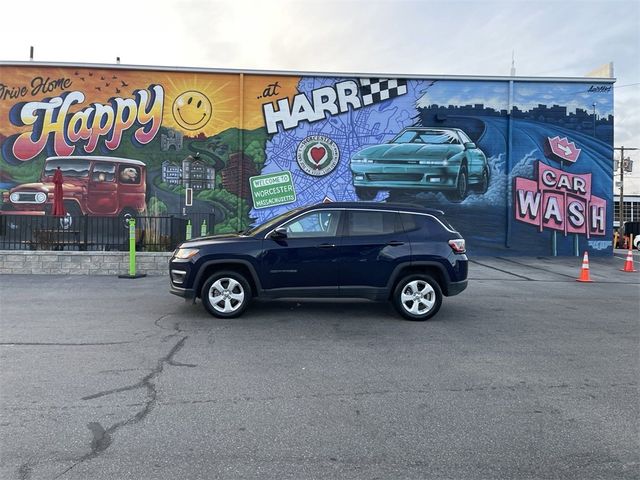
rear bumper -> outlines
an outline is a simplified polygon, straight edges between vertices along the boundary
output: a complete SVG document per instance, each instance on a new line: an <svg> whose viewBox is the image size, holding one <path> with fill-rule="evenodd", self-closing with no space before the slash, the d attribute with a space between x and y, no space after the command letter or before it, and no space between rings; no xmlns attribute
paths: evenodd
<svg viewBox="0 0 640 480"><path fill-rule="evenodd" d="M462 280L464 281L456 282L451 282L448 286L446 295L448 296L452 296L456 295L460 293L466 289L468 285L468 280Z"/></svg>

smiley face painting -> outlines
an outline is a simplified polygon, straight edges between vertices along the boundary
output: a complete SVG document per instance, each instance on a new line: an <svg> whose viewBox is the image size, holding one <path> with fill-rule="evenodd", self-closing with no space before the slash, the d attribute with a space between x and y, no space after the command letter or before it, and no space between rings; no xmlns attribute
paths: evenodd
<svg viewBox="0 0 640 480"><path fill-rule="evenodd" d="M175 98L172 108L173 116L177 124L184 129L192 131L202 129L212 117L212 106L210 101L203 93L192 90L184 92Z"/></svg>

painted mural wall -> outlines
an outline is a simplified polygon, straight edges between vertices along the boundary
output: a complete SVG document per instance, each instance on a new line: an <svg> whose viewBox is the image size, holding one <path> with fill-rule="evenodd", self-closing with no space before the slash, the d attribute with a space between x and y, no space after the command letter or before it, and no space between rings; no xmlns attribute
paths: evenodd
<svg viewBox="0 0 640 480"><path fill-rule="evenodd" d="M443 210L452 224L465 236L471 255L571 255L587 249L595 254L612 254L613 91L611 83L505 80L397 79L248 74L195 71L174 71L34 65L0 65L0 186L3 215L51 211L52 176L58 166L64 174L65 208L74 215L174 214L213 213L216 233L239 231L295 207L326 201L368 201L414 203ZM185 206L186 190L193 192L193 205Z"/></svg>

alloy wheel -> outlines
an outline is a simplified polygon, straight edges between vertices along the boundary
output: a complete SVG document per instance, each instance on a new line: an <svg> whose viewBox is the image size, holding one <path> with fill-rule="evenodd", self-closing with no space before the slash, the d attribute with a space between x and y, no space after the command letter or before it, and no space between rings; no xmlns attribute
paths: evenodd
<svg viewBox="0 0 640 480"><path fill-rule="evenodd" d="M400 299L402 305L405 310L413 315L419 316L427 314L433 307L436 301L436 295L434 290L430 284L423 280L413 280L405 285L402 291Z"/></svg>
<svg viewBox="0 0 640 480"><path fill-rule="evenodd" d="M211 286L208 292L208 300L213 309L222 314L232 314L242 307L245 299L245 291L241 283L234 279L226 276L215 281Z"/></svg>

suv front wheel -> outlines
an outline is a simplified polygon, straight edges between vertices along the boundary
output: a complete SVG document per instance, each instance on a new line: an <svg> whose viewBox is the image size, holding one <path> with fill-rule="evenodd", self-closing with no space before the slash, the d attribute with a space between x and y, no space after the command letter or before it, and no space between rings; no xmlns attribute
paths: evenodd
<svg viewBox="0 0 640 480"><path fill-rule="evenodd" d="M220 318L234 318L240 316L247 307L251 299L251 288L244 276L236 272L228 271L221 271L211 276L204 284L201 294L201 298L204 306L209 313L214 316Z"/></svg>
<svg viewBox="0 0 640 480"><path fill-rule="evenodd" d="M443 296L440 286L432 277L422 274L413 274L402 278L395 288L393 295L393 302L395 307L401 315L410 320L417 321L424 321L434 316L438 311L441 305Z"/></svg>

